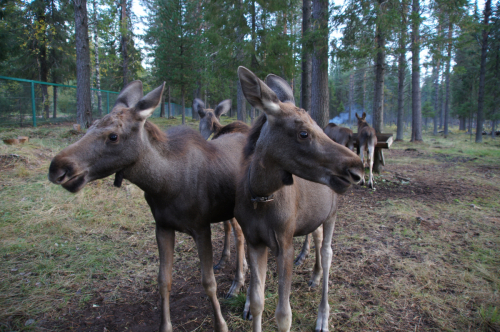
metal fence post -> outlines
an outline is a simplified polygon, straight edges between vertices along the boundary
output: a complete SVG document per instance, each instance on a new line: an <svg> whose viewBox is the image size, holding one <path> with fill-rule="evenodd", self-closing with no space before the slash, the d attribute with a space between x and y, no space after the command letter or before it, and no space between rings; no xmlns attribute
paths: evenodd
<svg viewBox="0 0 500 332"><path fill-rule="evenodd" d="M106 92L107 98L107 114L109 114L109 92Z"/></svg>
<svg viewBox="0 0 500 332"><path fill-rule="evenodd" d="M31 81L31 89L32 107L33 125L35 127L37 126L36 121L36 111L35 98L35 94L34 83L35 82Z"/></svg>

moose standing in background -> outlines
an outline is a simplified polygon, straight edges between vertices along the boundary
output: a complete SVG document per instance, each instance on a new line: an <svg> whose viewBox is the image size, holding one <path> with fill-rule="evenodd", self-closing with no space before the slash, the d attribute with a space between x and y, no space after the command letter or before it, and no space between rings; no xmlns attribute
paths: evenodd
<svg viewBox="0 0 500 332"><path fill-rule="evenodd" d="M236 181L242 162L242 151L246 142L246 135L239 133L225 135L224 139L207 141L195 130L182 126L169 129L165 134L157 126L147 121L161 100L164 84L143 97L143 89L141 81L133 81L121 91L111 113L95 123L80 140L62 150L51 162L48 176L50 181L63 187L71 192L78 192L90 181L116 174L115 185L120 186L124 178L142 188L156 222L156 232L160 261L160 267L158 280L161 299L161 319L160 332L172 332L169 301L172 283L172 272L174 261L175 231L182 232L192 236L196 244L201 265L202 284L214 310L214 331L228 332L228 327L222 315L216 292L217 287L213 269L213 260L210 224L230 220L234 215ZM235 293L243 284L244 276L235 279L231 288Z"/></svg>
<svg viewBox="0 0 500 332"><path fill-rule="evenodd" d="M354 150L354 144L353 131L348 128L339 126L334 123L329 123L324 129L325 134L331 139L336 142L348 148L352 151Z"/></svg>
<svg viewBox="0 0 500 332"><path fill-rule="evenodd" d="M358 121L358 144L360 153L360 157L364 166L364 154L367 150L367 156L369 168L369 174L368 187L374 190L373 169L375 147L377 143L377 139L376 132L374 128L370 127L366 120L366 114L364 111L360 118L357 113L355 114ZM364 176L359 184L364 186L365 182Z"/></svg>

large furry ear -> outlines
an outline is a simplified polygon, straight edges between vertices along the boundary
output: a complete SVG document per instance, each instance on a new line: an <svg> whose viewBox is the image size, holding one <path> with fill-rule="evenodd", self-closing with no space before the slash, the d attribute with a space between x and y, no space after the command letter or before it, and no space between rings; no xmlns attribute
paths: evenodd
<svg viewBox="0 0 500 332"><path fill-rule="evenodd" d="M123 107L130 108L137 104L143 96L143 85L140 80L136 80L131 82L125 87L122 90L119 94L115 103L113 107L119 106Z"/></svg>
<svg viewBox="0 0 500 332"><path fill-rule="evenodd" d="M227 113L231 108L231 101L230 99L226 99L218 104L214 111L215 114L217 118L220 118L221 115Z"/></svg>
<svg viewBox="0 0 500 332"><path fill-rule="evenodd" d="M152 114L161 101L164 89L165 82L155 89L139 100L135 106L136 113L140 121L141 120L145 120L152 115Z"/></svg>
<svg viewBox="0 0 500 332"><path fill-rule="evenodd" d="M364 112L363 111L362 118L363 120L366 119L367 114Z"/></svg>
<svg viewBox="0 0 500 332"><path fill-rule="evenodd" d="M252 72L241 65L238 69L238 74L242 90L248 102L253 106L263 111L268 115L276 116L280 115L282 111L279 104L280 102L276 94L261 80Z"/></svg>
<svg viewBox="0 0 500 332"><path fill-rule="evenodd" d="M295 106L295 101L292 89L288 83L282 78L274 74L270 74L266 77L265 82L269 88L275 92L278 98L282 102L292 102Z"/></svg>
<svg viewBox="0 0 500 332"><path fill-rule="evenodd" d="M206 115L204 102L200 99L199 98L195 98L193 101L192 110L198 112L198 113L202 119L205 115Z"/></svg>
<svg viewBox="0 0 500 332"><path fill-rule="evenodd" d="M360 118L356 112L355 114L356 118L359 119L360 119Z"/></svg>

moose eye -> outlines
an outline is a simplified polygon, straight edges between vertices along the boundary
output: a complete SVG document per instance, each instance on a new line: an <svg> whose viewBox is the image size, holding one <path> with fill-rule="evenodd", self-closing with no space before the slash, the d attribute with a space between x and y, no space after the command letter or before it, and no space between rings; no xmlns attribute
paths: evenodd
<svg viewBox="0 0 500 332"><path fill-rule="evenodd" d="M299 131L299 136L301 139L305 139L308 138L308 133L305 131L301 131L300 133Z"/></svg>
<svg viewBox="0 0 500 332"><path fill-rule="evenodd" d="M118 135L113 133L109 135L109 139L110 141L115 142L118 140Z"/></svg>

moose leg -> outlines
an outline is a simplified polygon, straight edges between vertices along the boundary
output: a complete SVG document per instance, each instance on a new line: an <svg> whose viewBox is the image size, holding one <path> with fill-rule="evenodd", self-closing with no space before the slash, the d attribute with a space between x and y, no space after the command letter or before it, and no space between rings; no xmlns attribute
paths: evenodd
<svg viewBox="0 0 500 332"><path fill-rule="evenodd" d="M301 252L300 253L295 259L294 263L297 267L298 266L304 263L308 256L310 251L310 239L309 234L305 236L305 237Z"/></svg>
<svg viewBox="0 0 500 332"><path fill-rule="evenodd" d="M369 170L369 174L368 187L372 189L374 189L373 174L373 170L374 154L374 150L375 150L374 146L370 144L368 147L368 158Z"/></svg>
<svg viewBox="0 0 500 332"><path fill-rule="evenodd" d="M262 314L264 307L264 303L265 299L264 292L267 267L267 262L268 250L266 246L261 244L256 246L247 243L248 253L251 275L250 284L247 295L247 301L243 315L245 319L250 319L250 312L252 317L253 332L261 332Z"/></svg>
<svg viewBox="0 0 500 332"><path fill-rule="evenodd" d="M217 264L213 267L215 271L217 271L221 270L225 267L226 263L230 258L230 241L231 225L231 221L227 220L223 222L225 235L224 238L224 245L222 253L221 258Z"/></svg>
<svg viewBox="0 0 500 332"><path fill-rule="evenodd" d="M321 258L323 269L323 282L322 297L319 308L318 312L318 316L316 324L315 332L324 332L328 331L328 324L329 312L330 308L328 302L328 292L329 272L331 264L332 256L332 251L331 244L334 230L335 226L336 216L336 211L328 220L324 222L323 227L323 242L321 250Z"/></svg>
<svg viewBox="0 0 500 332"><path fill-rule="evenodd" d="M292 239L287 243L280 243L281 249L280 253L278 255L277 260L279 281L278 292L279 296L278 303L275 314L279 332L286 332L290 331L292 317L292 313L289 300L291 288L291 284L293 265L293 244Z"/></svg>
<svg viewBox="0 0 500 332"><path fill-rule="evenodd" d="M315 249L316 255L315 263L313 271L313 275L311 279L308 284L309 286L313 288L318 286L321 279L322 271L321 252L323 237L323 226L321 225L312 233L315 245Z"/></svg>
<svg viewBox="0 0 500 332"><path fill-rule="evenodd" d="M233 228L235 240L236 252L237 256L236 261L237 266L234 280L231 287L226 296L226 298L230 298L236 295L244 284L245 280L245 274L248 267L245 257L244 246L244 236L240 226L234 217L231 221Z"/></svg>
<svg viewBox="0 0 500 332"><path fill-rule="evenodd" d="M213 261L210 226L203 228L195 233L194 237L197 247L201 265L202 284L211 303L214 313L214 331L228 332L228 327L222 315L219 302L216 295L217 286L212 265Z"/></svg>
<svg viewBox="0 0 500 332"><path fill-rule="evenodd" d="M364 157L365 149L365 145L361 145L360 149L360 153L359 155L364 169ZM362 186L366 184L365 183L364 173L361 180L358 184Z"/></svg>
<svg viewBox="0 0 500 332"><path fill-rule="evenodd" d="M159 331L162 332L171 332L172 328L170 316L170 309L169 298L171 290L172 280L173 257L174 253L175 237L175 230L162 228L157 226L156 231L156 237L158 246L160 262L160 266L158 278L159 290L161 298L161 321Z"/></svg>

